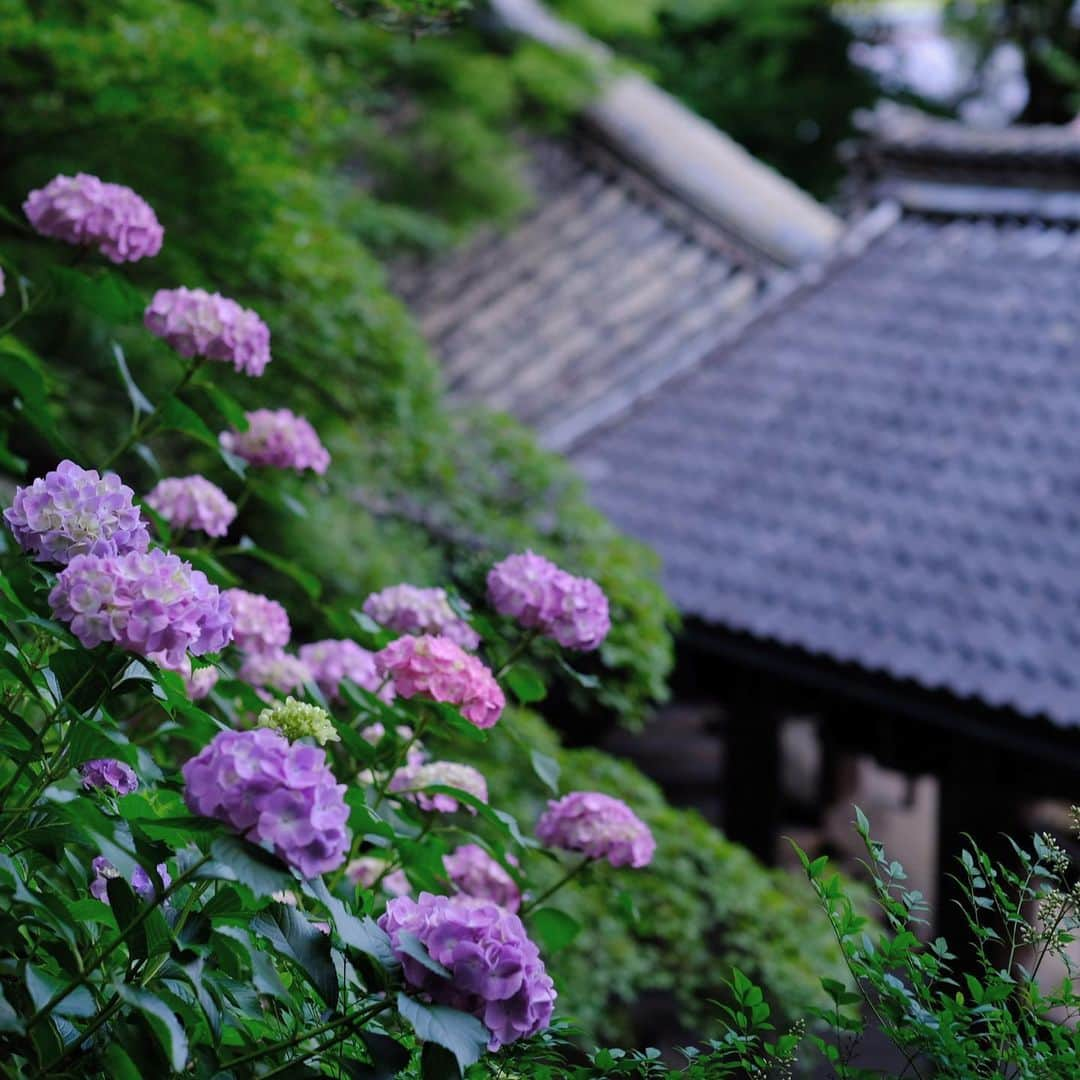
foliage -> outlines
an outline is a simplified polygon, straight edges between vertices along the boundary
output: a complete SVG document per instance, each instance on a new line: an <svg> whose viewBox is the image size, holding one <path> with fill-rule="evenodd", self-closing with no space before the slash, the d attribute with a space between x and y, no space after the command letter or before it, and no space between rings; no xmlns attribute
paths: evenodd
<svg viewBox="0 0 1080 1080"><path fill-rule="evenodd" d="M966 921L972 938L971 955L958 955L960 944L938 937L926 944L917 936L925 922L926 903L920 893L908 887L902 865L888 858L882 845L871 839L867 818L857 809L857 830L866 847L868 867L885 927L878 932L855 910L837 875L828 876L825 857L812 861L800 852L806 872L833 926L858 993L837 982L822 981L834 1004L816 1015L834 1031L833 1039L812 1036L842 1079L877 1076L856 1066L858 1038L864 1027L863 1015L852 1008L864 1001L879 1026L903 1054L912 1075L970 1080L975 1077L1074 1077L1080 1069L1080 1036L1074 1023L1080 1000L1074 989L1075 959L1069 954L1080 919L1080 896L1071 859L1050 835L1034 836L1030 852L1013 843L1013 865L992 858L973 843L961 855L959 871ZM1038 974L1048 959L1055 959L1065 971L1060 986L1048 991Z"/></svg>
<svg viewBox="0 0 1080 1080"><path fill-rule="evenodd" d="M344 5L365 17L352 19L322 0L295 3L126 0L107 5L0 0L0 92L23 105L0 116L0 203L14 211L27 191L59 172L89 171L132 186L153 204L167 231L162 256L121 274L99 269L90 277L47 266L40 245L11 230L3 238L5 268L34 280L55 279L41 318L25 328L29 345L49 358L51 416L62 438L79 430L88 460L100 460L127 407L112 394L114 337L150 398L163 394L173 377L161 345L123 327L140 314L149 288L159 286L211 286L269 315L275 359L260 385L259 404L287 403L311 417L335 455L330 481L318 489L288 484L270 503L256 497L245 509L242 528L254 535L270 527L292 545L320 525L311 565L332 600L407 578L424 584L452 579L475 600L479 567L521 545L547 551L568 567L596 574L611 598L618 628L596 660L605 674L602 701L630 723L665 690L673 613L656 583L656 561L589 509L574 475L513 422L452 413L442 401L437 370L386 279L381 258L407 244L438 245L475 221L505 218L523 206L513 131L530 114L554 122L584 83L573 62L529 44L497 56L467 31L406 37L388 32L369 4ZM413 3L380 6L423 16L458 10L460 4ZM156 477L152 460L128 462L125 473L145 491ZM38 472L56 460L51 447L27 442L23 455ZM582 697L556 665L546 669L570 707ZM301 627L318 622L299 588L292 598ZM161 469L175 470L175 443L159 441L155 448ZM255 400L238 376L221 381L247 407ZM213 432L229 419L202 388ZM186 464L211 469L214 448L207 446ZM281 524L282 509L294 516L295 531ZM542 87L551 101L536 105Z"/></svg>
<svg viewBox="0 0 1080 1080"><path fill-rule="evenodd" d="M843 173L836 153L839 142L853 134L851 119L854 110L871 105L878 94L871 78L849 60L852 32L836 17L828 0L631 0L616 5L596 0L558 0L557 10L612 44L622 57L638 60L660 84L752 152L820 197L831 195Z"/></svg>

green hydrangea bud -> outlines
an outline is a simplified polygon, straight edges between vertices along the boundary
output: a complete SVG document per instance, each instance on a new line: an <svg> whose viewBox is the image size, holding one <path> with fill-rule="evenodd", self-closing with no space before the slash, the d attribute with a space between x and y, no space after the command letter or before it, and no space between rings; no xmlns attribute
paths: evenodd
<svg viewBox="0 0 1080 1080"><path fill-rule="evenodd" d="M283 702L277 702L263 710L259 715L258 722L260 726L274 729L280 732L291 741L310 736L320 745L339 740L339 736L334 728L329 715L323 708L298 701L290 696Z"/></svg>

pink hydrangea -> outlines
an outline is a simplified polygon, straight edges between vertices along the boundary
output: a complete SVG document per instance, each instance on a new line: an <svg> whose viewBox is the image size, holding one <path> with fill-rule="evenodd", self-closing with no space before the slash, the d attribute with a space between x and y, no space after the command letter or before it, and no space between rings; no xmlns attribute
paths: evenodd
<svg viewBox="0 0 1080 1080"><path fill-rule="evenodd" d="M212 537L224 537L237 514L237 507L218 486L200 475L167 478L160 481L145 498L145 502L166 520L171 528L182 530L189 529L201 531Z"/></svg>
<svg viewBox="0 0 1080 1080"><path fill-rule="evenodd" d="M608 601L600 586L590 579L573 576L542 556L527 551L507 557L489 571L487 582L489 600L496 611L519 622L523 626L553 638L563 647L588 652L598 647L611 629Z"/></svg>
<svg viewBox="0 0 1080 1080"><path fill-rule="evenodd" d="M425 635L418 637L405 636L392 642L376 654L376 665L381 676L391 675L397 695L407 699L417 695L457 706L464 717L478 728L490 728L497 723L505 706L505 697L493 675L483 663L446 638Z"/></svg>
<svg viewBox="0 0 1080 1080"><path fill-rule="evenodd" d="M377 673L374 654L349 639L327 639L301 646L299 653L300 658L307 666L320 690L328 700L341 701L340 685L346 678L355 685L378 695L383 700L389 702L394 697L393 686Z"/></svg>
<svg viewBox="0 0 1080 1080"><path fill-rule="evenodd" d="M521 893L516 883L504 867L477 844L465 844L443 858L444 866L452 883L458 891L473 898L490 901L511 912L517 912L521 902Z"/></svg>
<svg viewBox="0 0 1080 1080"><path fill-rule="evenodd" d="M544 845L582 853L594 860L606 859L613 867L628 866L639 868L650 864L655 851L655 841L648 827L619 799L598 792L573 792L557 800L550 801L536 826L536 836Z"/></svg>
<svg viewBox="0 0 1080 1080"><path fill-rule="evenodd" d="M181 666L188 652L197 655L220 650L231 640L233 623L228 599L201 573L174 555L156 548L146 553L133 552L118 556L77 555L59 575L48 599L54 615L68 625L84 647L91 648L110 641L127 650L162 662L173 669Z"/></svg>
<svg viewBox="0 0 1080 1080"><path fill-rule="evenodd" d="M86 470L69 460L65 460L43 478L38 478L28 487L17 487L12 506L4 510L4 517L21 547L34 554L37 561L66 564L79 555L105 556L147 551L150 535L138 507L133 504L133 491L114 473L99 474L96 470Z"/></svg>
<svg viewBox="0 0 1080 1080"><path fill-rule="evenodd" d="M163 339L179 354L187 358L199 356L232 364L236 370L254 377L261 376L271 359L269 329L256 313L217 293L209 293L204 290L180 287L156 292L143 318L146 328Z"/></svg>
<svg viewBox="0 0 1080 1080"><path fill-rule="evenodd" d="M255 687L271 689L287 694L300 688L311 679L311 672L305 663L298 657L279 649L247 654L238 673L240 679Z"/></svg>
<svg viewBox="0 0 1080 1080"><path fill-rule="evenodd" d="M0 297L4 296L6 292L6 283L4 271L2 267L0 267Z"/></svg>
<svg viewBox="0 0 1080 1080"><path fill-rule="evenodd" d="M440 792L427 793L420 789L439 786L455 788L486 804L488 800L488 791L485 778L478 770L466 764L446 761L406 764L395 772L388 786L388 790L395 793L408 792L408 797L424 810L445 813L453 813L461 807L462 803L451 795ZM476 808L464 803L464 807L469 813L476 814Z"/></svg>
<svg viewBox="0 0 1080 1080"><path fill-rule="evenodd" d="M93 175L80 173L73 177L58 175L43 188L31 191L22 207L34 228L39 234L75 245L93 246L114 263L132 262L158 254L162 246L164 231L151 207L131 189L122 185L104 182Z"/></svg>
<svg viewBox="0 0 1080 1080"><path fill-rule="evenodd" d="M258 843L272 847L277 855L307 879L335 869L345 861L349 846L348 809L344 801L345 786L337 783L327 764L324 750L301 742L291 743L274 730L259 728L250 731L221 731L208 746L183 766L186 804L192 813L222 821L238 833Z"/></svg>
<svg viewBox="0 0 1080 1080"><path fill-rule="evenodd" d="M219 436L223 448L254 465L283 469L292 469L299 472L309 469L321 475L325 473L330 463L330 456L311 424L305 419L286 409L273 410L261 409L245 414L249 425L247 431L226 431Z"/></svg>
<svg viewBox="0 0 1080 1080"><path fill-rule="evenodd" d="M139 785L137 775L127 764L115 759L94 759L80 765L80 774L83 786L88 789L100 789L107 788L122 796L136 791Z"/></svg>
<svg viewBox="0 0 1080 1080"><path fill-rule="evenodd" d="M406 984L426 999L473 1014L492 1032L488 1047L493 1051L545 1029L550 1023L557 994L535 944L530 940L518 916L493 903L464 896L437 896L424 892L415 900L409 897L392 898L378 924L387 933L401 963ZM449 971L449 978L431 969L402 948L402 935L408 933L420 941L434 960Z"/></svg>
<svg viewBox="0 0 1080 1080"><path fill-rule="evenodd" d="M231 606L234 622L233 643L245 653L257 653L279 650L289 643L291 636L291 628L287 612L281 604L263 595L232 588L224 593Z"/></svg>
<svg viewBox="0 0 1080 1080"><path fill-rule="evenodd" d="M353 886L370 889L381 877L380 888L390 896L401 896L411 894L412 887L404 871L399 869L385 873L387 865L386 861L380 858L371 856L363 856L349 862L345 869L345 877Z"/></svg>
<svg viewBox="0 0 1080 1080"><path fill-rule="evenodd" d="M363 605L363 612L381 626L402 634L431 634L448 638L465 649L475 650L480 642L480 636L451 606L445 590L439 587L423 588L404 583L386 588L367 597Z"/></svg>
<svg viewBox="0 0 1080 1080"><path fill-rule="evenodd" d="M90 885L90 892L93 897L104 903L109 904L107 886L108 880L122 876L115 866L103 856L93 858L91 865L95 876ZM133 890L141 899L149 901L154 897L156 891L154 882L148 873L140 866L135 866L130 883ZM155 868L163 886L167 888L172 884L165 863L159 863Z"/></svg>

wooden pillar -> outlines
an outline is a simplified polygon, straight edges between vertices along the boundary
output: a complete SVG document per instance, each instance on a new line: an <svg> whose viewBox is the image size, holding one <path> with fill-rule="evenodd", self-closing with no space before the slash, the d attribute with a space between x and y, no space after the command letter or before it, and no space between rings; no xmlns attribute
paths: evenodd
<svg viewBox="0 0 1080 1080"><path fill-rule="evenodd" d="M755 680L730 698L726 731L723 786L724 832L733 840L743 845L764 862L771 865L775 862L782 800L780 785L780 716L773 704L765 698Z"/></svg>

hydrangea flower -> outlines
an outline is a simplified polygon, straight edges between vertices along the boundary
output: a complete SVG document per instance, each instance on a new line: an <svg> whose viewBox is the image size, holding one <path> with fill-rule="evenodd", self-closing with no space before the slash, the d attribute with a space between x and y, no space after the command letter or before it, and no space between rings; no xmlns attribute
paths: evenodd
<svg viewBox="0 0 1080 1080"><path fill-rule="evenodd" d="M390 896L401 896L411 894L412 887L404 871L397 869L383 875L387 865L386 861L380 858L371 856L363 856L349 862L345 868L345 877L353 886L370 889L381 876L380 888Z"/></svg>
<svg viewBox="0 0 1080 1080"><path fill-rule="evenodd" d="M258 843L272 846L277 855L307 879L335 869L344 862L350 841L346 825L349 813L344 800L345 786L337 783L326 762L325 750L303 743L291 743L276 731L260 728L250 731L221 731L208 746L183 766L186 805L193 813L225 822L237 832Z"/></svg>
<svg viewBox="0 0 1080 1080"><path fill-rule="evenodd" d="M306 664L320 690L329 701L341 701L340 686L344 679L348 679L357 686L374 693L387 703L394 698L393 684L383 681L376 669L374 654L350 639L327 639L301 646L299 650L300 659Z"/></svg>
<svg viewBox="0 0 1080 1080"><path fill-rule="evenodd" d="M237 507L218 486L200 475L162 479L145 498L145 502L166 520L170 527L181 530L190 529L201 531L212 537L224 537L237 514Z"/></svg>
<svg viewBox="0 0 1080 1080"><path fill-rule="evenodd" d="M271 689L287 694L302 687L311 677L310 671L301 659L280 649L267 652L251 653L246 656L238 673L240 679L255 687Z"/></svg>
<svg viewBox="0 0 1080 1080"><path fill-rule="evenodd" d="M644 867L650 863L655 851L655 841L648 827L619 799L598 792L573 792L557 800L552 800L537 823L536 834L539 840L547 846L584 853L590 859L605 859L613 866Z"/></svg>
<svg viewBox="0 0 1080 1080"><path fill-rule="evenodd" d="M292 742L305 737L310 737L321 746L330 741L339 741L340 737L335 728L328 713L321 707L298 701L290 696L283 702L278 702L261 711L258 718L258 725L279 731Z"/></svg>
<svg viewBox="0 0 1080 1080"><path fill-rule="evenodd" d="M403 977L414 991L435 1002L473 1014L492 1032L488 1047L493 1051L544 1029L550 1024L556 993L537 948L529 938L519 917L496 904L463 896L447 897L423 892L416 900L403 896L390 900L378 924L388 935L402 966ZM424 945L431 957L451 972L448 979L430 969L401 948L401 934L409 933Z"/></svg>
<svg viewBox="0 0 1080 1080"><path fill-rule="evenodd" d="M488 791L485 778L478 770L466 764L446 761L406 764L395 772L388 786L390 792L409 792L408 798L416 802L422 810L453 814L463 805L455 798L445 793L426 793L420 789L433 786L444 786L458 789L486 804L488 800ZM475 808L465 803L464 807L469 813L476 814Z"/></svg>
<svg viewBox="0 0 1080 1080"><path fill-rule="evenodd" d="M218 651L231 641L233 623L228 599L201 573L174 555L155 548L148 552L105 557L77 555L59 575L48 599L55 617L68 624L83 646L90 649L104 642L112 642L124 649L162 662L178 670L189 652L195 655Z"/></svg>
<svg viewBox="0 0 1080 1080"><path fill-rule="evenodd" d="M381 676L391 675L396 694L407 699L418 695L457 706L464 717L478 728L490 728L497 723L505 706L505 698L499 685L490 671L482 662L446 638L424 635L419 637L406 636L395 640L375 655L377 668Z"/></svg>
<svg viewBox="0 0 1080 1080"><path fill-rule="evenodd" d="M120 873L110 861L101 855L93 859L91 865L95 876L90 885L90 892L93 897L104 903L109 904L107 885L109 879L121 877ZM152 900L155 894L155 885L149 874L140 866L136 866L132 874L131 885L135 893L144 900ZM165 863L159 863L155 868L163 886L167 889L171 884L171 878L167 871Z"/></svg>
<svg viewBox="0 0 1080 1080"><path fill-rule="evenodd" d="M454 852L444 856L443 863L451 882L459 892L477 899L490 901L511 912L517 912L521 902L521 894L517 885L506 869L477 844L460 845Z"/></svg>
<svg viewBox="0 0 1080 1080"><path fill-rule="evenodd" d="M321 475L325 473L330 463L330 456L311 424L305 419L286 409L273 410L260 409L245 414L250 427L244 432L231 431L223 432L219 438L223 448L254 465L293 470L300 472L309 469Z"/></svg>
<svg viewBox="0 0 1080 1080"><path fill-rule="evenodd" d="M6 283L4 271L2 267L0 267L0 297L4 296L6 292Z"/></svg>
<svg viewBox="0 0 1080 1080"><path fill-rule="evenodd" d="M493 566L489 572L487 582L489 599L496 611L519 622L524 627L554 638L563 647L581 651L591 651L602 643L610 629L609 605L603 590L591 579L573 576L542 556L527 551L510 556Z"/></svg>
<svg viewBox="0 0 1080 1080"><path fill-rule="evenodd" d="M207 666L196 669L189 669L188 673L182 675L186 692L192 701L202 700L208 696L219 681L220 673L216 667Z"/></svg>
<svg viewBox="0 0 1080 1080"><path fill-rule="evenodd" d="M224 593L231 606L234 624L233 643L245 653L258 653L279 650L289 643L291 636L291 628L287 612L280 603L262 595L232 587Z"/></svg>
<svg viewBox="0 0 1080 1080"><path fill-rule="evenodd" d="M149 331L162 338L185 359L198 356L233 364L236 371L255 377L261 376L271 359L269 329L256 313L217 293L181 287L157 290L144 315L144 324Z"/></svg>
<svg viewBox="0 0 1080 1080"><path fill-rule="evenodd" d="M133 491L114 473L99 474L96 470L86 470L69 460L65 460L43 478L37 478L29 487L17 487L12 506L4 510L4 516L21 548L34 554L37 561L66 564L79 555L104 556L146 551L149 544L149 532L137 506L133 502Z"/></svg>
<svg viewBox="0 0 1080 1080"><path fill-rule="evenodd" d="M88 789L96 789L109 788L121 796L137 791L139 784L136 774L126 763L113 759L95 759L84 763L79 767L83 786Z"/></svg>
<svg viewBox="0 0 1080 1080"><path fill-rule="evenodd" d="M367 597L363 605L363 612L380 625L401 634L429 634L442 636L469 650L476 649L480 642L480 635L454 611L443 588L422 588L404 583L386 588Z"/></svg>
<svg viewBox="0 0 1080 1080"><path fill-rule="evenodd" d="M23 209L35 230L41 235L76 245L93 246L114 263L132 262L158 254L162 246L164 231L151 207L131 189L122 185L105 182L93 175L80 173L73 177L58 174L44 188L31 191L23 204Z"/></svg>

